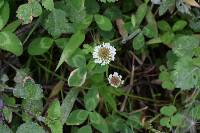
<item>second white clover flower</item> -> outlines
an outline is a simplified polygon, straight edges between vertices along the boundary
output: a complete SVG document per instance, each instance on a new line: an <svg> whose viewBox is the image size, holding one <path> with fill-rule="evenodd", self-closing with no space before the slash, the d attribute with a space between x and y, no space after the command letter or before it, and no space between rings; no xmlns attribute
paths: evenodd
<svg viewBox="0 0 200 133"><path fill-rule="evenodd" d="M116 72L113 73L115 74L110 74L108 78L109 84L112 86L117 88L118 87L124 83L124 80L122 80L122 76L120 75Z"/></svg>
<svg viewBox="0 0 200 133"><path fill-rule="evenodd" d="M99 45L94 48L93 54L94 62L98 64L104 65L108 64L112 61L114 61L116 53L116 49L112 46L111 47L110 43L104 43L100 45Z"/></svg>

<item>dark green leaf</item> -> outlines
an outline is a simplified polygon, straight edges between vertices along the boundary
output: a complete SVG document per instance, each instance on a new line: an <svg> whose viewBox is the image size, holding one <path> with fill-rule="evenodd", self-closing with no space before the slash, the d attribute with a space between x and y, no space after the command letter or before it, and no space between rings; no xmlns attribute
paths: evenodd
<svg viewBox="0 0 200 133"><path fill-rule="evenodd" d="M4 4L3 5L0 9L0 30L5 26L8 21L10 14L10 10L9 5L7 1L6 1L2 3Z"/></svg>
<svg viewBox="0 0 200 133"><path fill-rule="evenodd" d="M53 39L52 39L48 37L39 37L41 38L37 38L33 40L30 44L28 48L28 53L31 55L39 55L43 54L48 51L50 47L51 47L53 43Z"/></svg>

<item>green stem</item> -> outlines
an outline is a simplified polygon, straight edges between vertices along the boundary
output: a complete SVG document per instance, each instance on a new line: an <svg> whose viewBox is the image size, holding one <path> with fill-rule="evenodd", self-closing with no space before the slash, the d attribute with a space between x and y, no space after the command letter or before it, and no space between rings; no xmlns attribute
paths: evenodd
<svg viewBox="0 0 200 133"><path fill-rule="evenodd" d="M44 66L39 62L38 62L36 58L33 57L33 58L38 65L43 69L49 73L55 76L56 77L60 80L62 80L67 82L67 80L63 77L50 70Z"/></svg>

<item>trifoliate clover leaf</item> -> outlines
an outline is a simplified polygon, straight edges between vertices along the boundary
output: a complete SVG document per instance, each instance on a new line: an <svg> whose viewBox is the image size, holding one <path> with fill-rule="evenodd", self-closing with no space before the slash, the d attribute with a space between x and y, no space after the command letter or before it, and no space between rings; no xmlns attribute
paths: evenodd
<svg viewBox="0 0 200 133"><path fill-rule="evenodd" d="M175 86L171 78L170 74L167 70L166 68L160 71L162 72L159 74L159 78L162 82L162 87L165 89L172 90L176 87Z"/></svg>
<svg viewBox="0 0 200 133"><path fill-rule="evenodd" d="M200 78L200 68L194 65L193 66L193 62L192 58L185 56L187 57L183 57L178 60L175 66L175 70L172 73L172 80L174 81L176 88L181 88L183 90L188 90L197 86L197 84Z"/></svg>

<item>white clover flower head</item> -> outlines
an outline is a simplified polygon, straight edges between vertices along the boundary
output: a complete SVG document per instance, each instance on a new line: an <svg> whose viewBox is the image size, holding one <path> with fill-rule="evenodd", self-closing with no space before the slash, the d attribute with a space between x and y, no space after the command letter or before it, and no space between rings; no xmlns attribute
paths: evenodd
<svg viewBox="0 0 200 133"><path fill-rule="evenodd" d="M116 72L113 73L115 74L110 74L108 78L109 84L114 87L116 88L123 84L124 82L124 80L122 80L122 76L120 75Z"/></svg>
<svg viewBox="0 0 200 133"><path fill-rule="evenodd" d="M104 43L100 45L99 45L94 48L93 55L94 60L95 58L94 62L98 64L105 65L110 63L110 61L114 61L116 53L116 49L112 46L111 47L110 43Z"/></svg>

